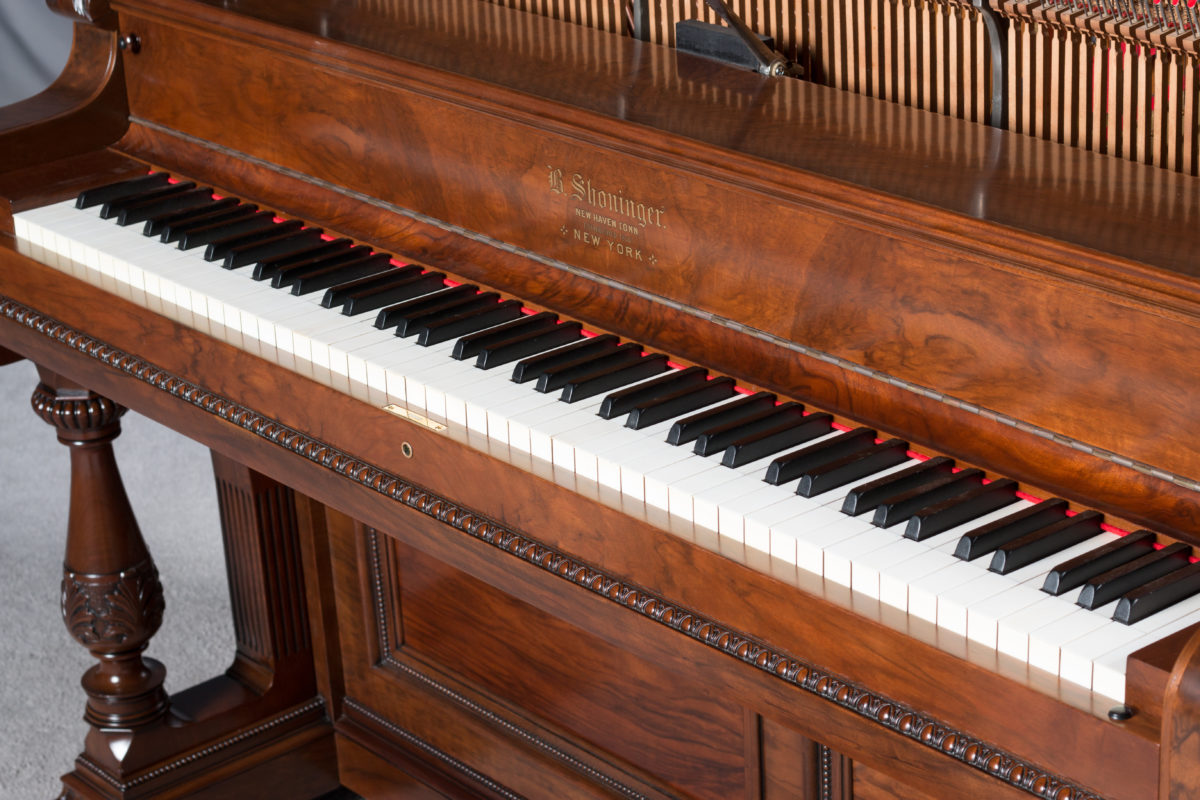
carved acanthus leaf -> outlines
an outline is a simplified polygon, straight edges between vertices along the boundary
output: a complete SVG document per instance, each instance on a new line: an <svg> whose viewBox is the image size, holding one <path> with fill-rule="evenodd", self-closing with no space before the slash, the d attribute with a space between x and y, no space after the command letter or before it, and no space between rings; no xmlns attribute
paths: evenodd
<svg viewBox="0 0 1200 800"><path fill-rule="evenodd" d="M150 639L161 625L165 603L157 571L152 562L148 561L116 575L81 575L67 568L62 582L62 611L64 620L72 635L82 644L94 649L96 645L119 649L131 649Z"/></svg>

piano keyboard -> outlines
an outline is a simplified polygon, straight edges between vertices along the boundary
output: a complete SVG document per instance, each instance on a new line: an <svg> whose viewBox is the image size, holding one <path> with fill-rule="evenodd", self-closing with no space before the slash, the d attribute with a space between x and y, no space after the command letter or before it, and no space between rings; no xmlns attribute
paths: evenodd
<svg viewBox="0 0 1200 800"><path fill-rule="evenodd" d="M159 173L83 192L77 199L14 215L18 250L32 258L366 402L437 423L471 444L791 582L843 587L897 611L898 624L933 626L938 640L965 642L1059 676L1061 680L1122 701L1126 658L1132 652L1200 620L1200 567L1184 544L1159 548L1149 533L1124 534L1103 524L1097 512L1071 513L1064 501L1030 498L1008 479L990 480L945 458L925 458L869 429L845 429L826 415L762 392L750 395L729 379L679 365L610 335L591 335L580 326L390 257Z"/></svg>

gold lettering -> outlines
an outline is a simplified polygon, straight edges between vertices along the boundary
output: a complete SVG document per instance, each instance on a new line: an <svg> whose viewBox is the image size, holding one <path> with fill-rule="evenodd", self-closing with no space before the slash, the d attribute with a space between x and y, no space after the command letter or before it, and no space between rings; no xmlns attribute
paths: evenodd
<svg viewBox="0 0 1200 800"><path fill-rule="evenodd" d="M593 183L591 178L575 171L566 181L570 198L577 202L627 218L640 224L640 228L610 217L591 213L579 208L574 209L576 215L634 235L640 235L645 227L667 228L664 218L667 208L657 207L625 197L623 189L611 190ZM551 167L550 176L550 187L552 192L566 194L562 181L562 171Z"/></svg>

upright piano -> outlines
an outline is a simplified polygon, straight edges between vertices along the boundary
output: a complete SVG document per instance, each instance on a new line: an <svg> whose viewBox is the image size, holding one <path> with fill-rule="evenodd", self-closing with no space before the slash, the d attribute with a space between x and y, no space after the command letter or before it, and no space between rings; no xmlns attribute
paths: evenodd
<svg viewBox="0 0 1200 800"><path fill-rule="evenodd" d="M872 2L734 4L756 29L788 18L773 44L805 69L806 79L764 76L673 49L677 4L362 0L49 0L77 24L66 71L46 93L0 111L0 362L29 358L40 368L32 406L70 451L72 482L62 607L69 632L98 659L83 678L89 731L62 798L315 798L346 789L367 798L1011 798L1144 800L1200 797L1200 431L1200 186L1196 174L1194 20L1190 4ZM122 488L111 445L127 408L212 448L238 645L225 675L167 697L163 665L141 655L165 614L157 570ZM1029 80L999 90L1001 78L1028 68ZM902 54L905 42L934 55L919 63ZM1002 33L1008 49L977 49Z"/></svg>

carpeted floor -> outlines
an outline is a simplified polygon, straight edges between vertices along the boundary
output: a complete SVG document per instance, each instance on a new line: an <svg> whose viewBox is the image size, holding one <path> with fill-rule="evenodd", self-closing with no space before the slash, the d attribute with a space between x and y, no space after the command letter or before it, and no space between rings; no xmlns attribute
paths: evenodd
<svg viewBox="0 0 1200 800"><path fill-rule="evenodd" d="M68 450L57 442L54 432L30 411L29 398L38 378L29 361L0 367L0 609L0 673L3 677L3 703L10 722L0 728L0 797L4 800L49 800L59 793L58 775L69 770L82 744L84 695L78 682L93 661L85 649L72 640L60 619L59 598L69 479ZM144 536L159 567L167 604L164 624L147 652L167 665L167 691L178 690L222 672L232 661L234 646L209 451L140 416L126 413L115 449L127 490Z"/></svg>

